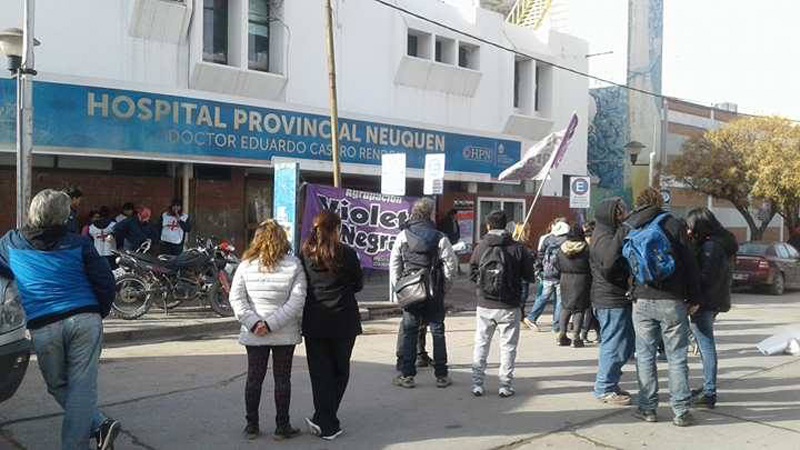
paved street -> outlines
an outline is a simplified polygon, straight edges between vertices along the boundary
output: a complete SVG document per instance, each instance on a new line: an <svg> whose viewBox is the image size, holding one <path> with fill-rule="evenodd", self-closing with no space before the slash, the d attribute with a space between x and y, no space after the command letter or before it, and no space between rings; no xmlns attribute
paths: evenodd
<svg viewBox="0 0 800 450"><path fill-rule="evenodd" d="M306 435L285 443L274 443L269 435L249 443L240 437L243 419L244 351L229 334L207 336L194 340L143 343L105 349L101 367L101 398L104 411L122 421L124 429L116 449L251 449L269 447L308 449L431 449L568 448L572 450L595 448L646 448L650 449L707 448L798 448L800 429L800 358L785 356L761 357L754 344L788 325L800 323L800 292L780 297L738 293L734 298L734 310L718 322L721 388L718 409L712 412L698 411L699 426L682 430L671 425L671 412L664 406L659 411L660 423L648 424L632 419L629 408L614 408L598 404L590 395L598 350L592 347L582 349L556 348L551 334L524 330L517 367L517 396L508 400L496 397L496 363L493 367L489 396L474 399L469 393L473 324L470 313L460 313L448 318L448 344L455 385L445 390L436 389L431 371L421 372L416 390L402 390L392 386L396 319L368 322L355 350L352 380L340 415L347 434L331 444ZM34 361L18 394L0 408L0 449L55 449L61 419L56 404L47 394ZM303 346L297 348L293 378L292 423L298 427L311 411L311 396ZM262 406L262 430L273 431L271 382L266 383ZM627 365L623 388L636 392L633 365ZM699 358L691 357L692 385L700 386ZM490 361L497 361L495 348Z"/></svg>

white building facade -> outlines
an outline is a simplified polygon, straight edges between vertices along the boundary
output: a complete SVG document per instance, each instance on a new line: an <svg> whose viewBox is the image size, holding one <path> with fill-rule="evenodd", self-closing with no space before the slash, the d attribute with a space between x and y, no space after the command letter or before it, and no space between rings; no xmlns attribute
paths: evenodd
<svg viewBox="0 0 800 450"><path fill-rule="evenodd" d="M192 196L193 209L210 211L201 221L213 230L225 224L247 230L270 214L270 178L275 161L298 161L305 181L327 183L330 179L330 122L326 119L329 98L323 2L315 0L152 0L108 1L76 0L68 2L37 2L35 35L43 44L35 50L37 75L34 93L36 169L59 182L82 186L86 177L113 177L125 187L126 177L165 177L148 185L167 186L165 194L147 193L144 187L88 194L90 203L118 206L130 195L147 197L155 209L174 195ZM369 0L334 1L334 17L342 167L345 186L376 191L380 189L380 157L383 152L407 152L408 195L420 195L424 154L431 152L446 153L446 192L472 194L476 217L485 209L502 206L518 218L533 186L494 182L499 171L516 161L529 144L565 126L575 111L581 123L565 160L545 187L544 195L562 196L565 176L586 174L588 80L535 60L539 59L585 72L587 43L545 27L535 31L508 24L500 14L482 9L467 1L405 0L389 2L448 28ZM0 78L0 170L13 170L13 80ZM17 26L22 22L21 2L9 2L0 21L0 29ZM230 198L218 197L218 204L233 204L227 215L206 204L204 193L231 190L238 192ZM493 42L535 58L525 58L481 41ZM191 185L177 181L183 174L193 180Z"/></svg>

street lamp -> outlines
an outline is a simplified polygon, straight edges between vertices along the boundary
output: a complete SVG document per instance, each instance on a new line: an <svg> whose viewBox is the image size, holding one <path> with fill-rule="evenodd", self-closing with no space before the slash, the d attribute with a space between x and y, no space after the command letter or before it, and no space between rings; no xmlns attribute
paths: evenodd
<svg viewBox="0 0 800 450"><path fill-rule="evenodd" d="M636 141L631 141L623 147L627 152L630 158L632 165L636 165L637 160L640 153L646 146L640 142Z"/></svg>
<svg viewBox="0 0 800 450"><path fill-rule="evenodd" d="M23 29L15 28L6 29L0 32L0 50L7 58L8 68L16 79L16 148L17 152L16 165L16 220L18 229L25 225L27 217L27 207L32 196L32 160L33 138L33 77L36 73L34 66L34 47L41 43L33 37L34 29L34 0L24 0Z"/></svg>

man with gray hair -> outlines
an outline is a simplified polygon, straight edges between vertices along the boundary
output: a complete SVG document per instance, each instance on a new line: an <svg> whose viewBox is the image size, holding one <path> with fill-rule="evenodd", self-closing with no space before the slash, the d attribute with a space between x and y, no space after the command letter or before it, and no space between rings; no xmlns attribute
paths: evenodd
<svg viewBox="0 0 800 450"><path fill-rule="evenodd" d="M70 217L70 197L64 192L47 189L36 194L30 205L27 226L7 233L0 241L0 276L15 279L27 320L27 324L41 372L51 394L65 411L61 433L62 449L86 449L91 435L95 437L98 449L109 449L120 430L120 423L104 416L97 408L97 387L98 367L102 344L102 317L108 316L115 293L115 282L107 261L98 254L91 240L68 231L67 224Z"/></svg>
<svg viewBox="0 0 800 450"><path fill-rule="evenodd" d="M433 342L434 370L437 387L444 388L452 384L448 375L444 320L445 316L444 297L451 285L456 269L457 260L447 236L437 230L432 220L434 205L432 200L425 198L419 200L412 206L409 221L402 225L392 248L390 260L390 284L393 288L401 278L421 269L431 269L434 297L404 310L401 328L401 373L393 380L393 384L405 388L415 387L417 344L420 326L424 321L429 324Z"/></svg>

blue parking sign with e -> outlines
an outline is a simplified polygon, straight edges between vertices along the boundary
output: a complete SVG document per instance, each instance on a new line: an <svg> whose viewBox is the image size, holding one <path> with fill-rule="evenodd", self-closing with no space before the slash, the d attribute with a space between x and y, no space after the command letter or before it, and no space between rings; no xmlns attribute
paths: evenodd
<svg viewBox="0 0 800 450"><path fill-rule="evenodd" d="M583 178L577 178L573 180L572 187L573 192L578 195L585 195L589 188L589 183Z"/></svg>

